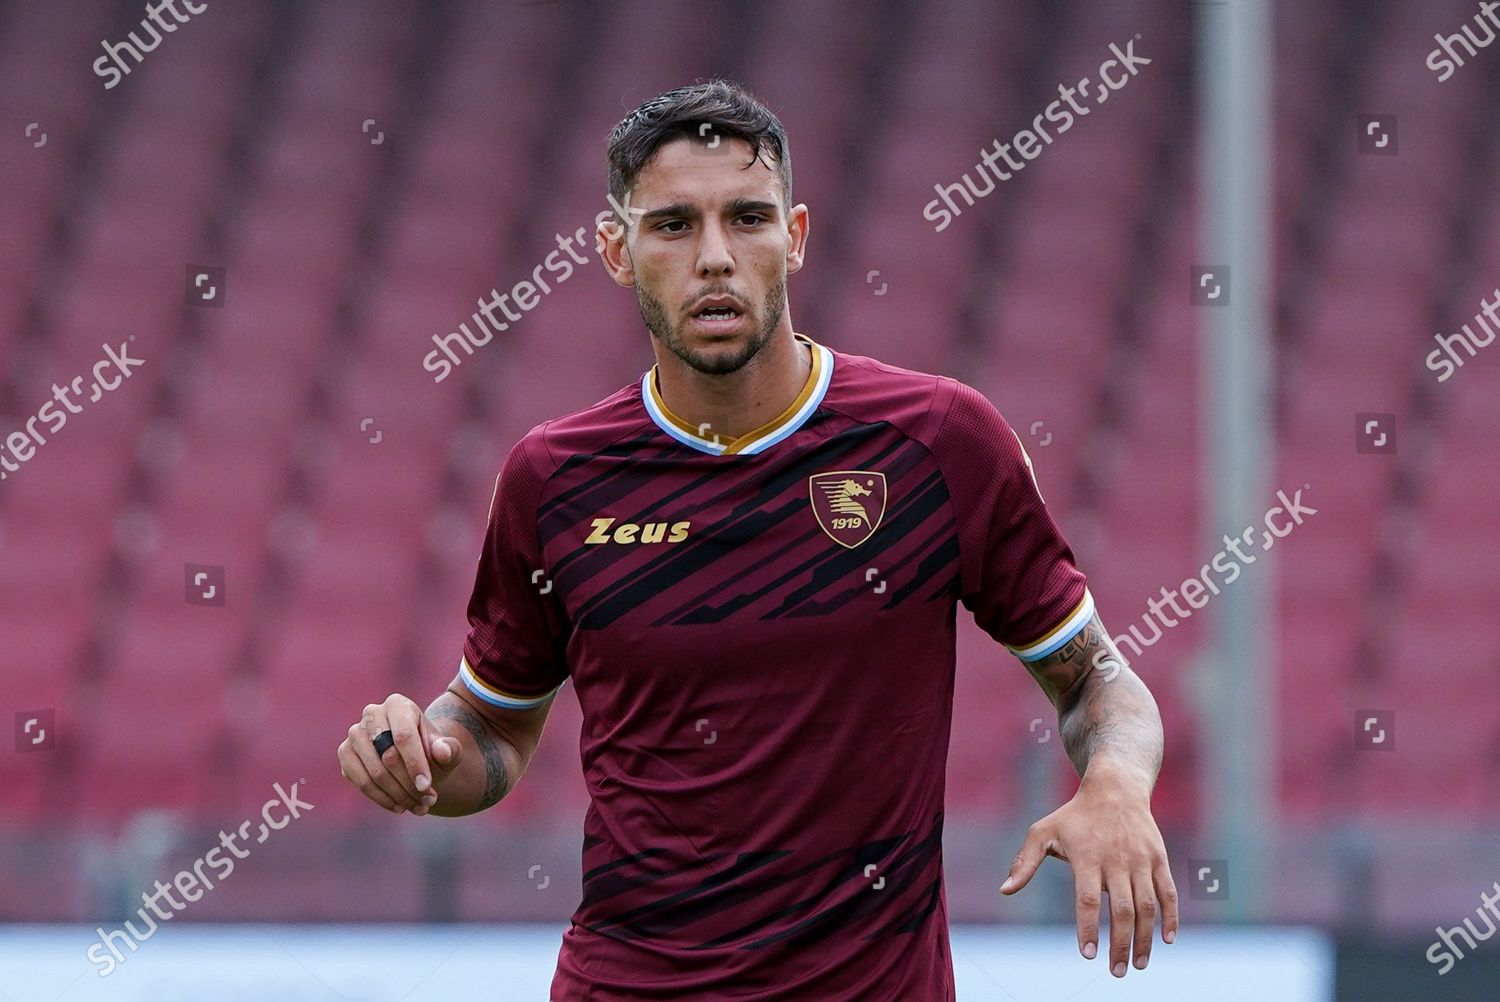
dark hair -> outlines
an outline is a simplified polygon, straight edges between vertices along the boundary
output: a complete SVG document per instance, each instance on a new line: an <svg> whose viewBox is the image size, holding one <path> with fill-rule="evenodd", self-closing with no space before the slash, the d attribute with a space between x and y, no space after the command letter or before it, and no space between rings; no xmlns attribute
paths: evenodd
<svg viewBox="0 0 1500 1002"><path fill-rule="evenodd" d="M708 144L711 136L746 140L756 155L745 167L752 166L764 151L773 161L770 165L781 180L787 206L791 204L792 173L787 136L779 118L736 82L717 78L670 90L640 105L613 128L608 141L609 192L619 203L661 146L682 136Z"/></svg>

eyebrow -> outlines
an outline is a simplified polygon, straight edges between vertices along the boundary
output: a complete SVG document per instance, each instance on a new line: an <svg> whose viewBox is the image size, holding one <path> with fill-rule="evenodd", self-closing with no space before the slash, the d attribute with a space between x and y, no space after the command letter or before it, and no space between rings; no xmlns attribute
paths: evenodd
<svg viewBox="0 0 1500 1002"><path fill-rule="evenodd" d="M736 198L727 203L725 208L728 213L735 216L748 212L758 212L774 215L780 207L775 202L749 198ZM686 202L678 202L645 212L641 218L643 222L676 217L696 218L699 214L697 207Z"/></svg>

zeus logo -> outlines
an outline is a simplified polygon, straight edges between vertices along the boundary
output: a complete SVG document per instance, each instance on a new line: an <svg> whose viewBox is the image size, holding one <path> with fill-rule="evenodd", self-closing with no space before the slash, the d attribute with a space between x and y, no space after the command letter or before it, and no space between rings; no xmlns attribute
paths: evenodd
<svg viewBox="0 0 1500 1002"><path fill-rule="evenodd" d="M584 542L588 544L600 544L609 542L624 543L642 543L679 542L687 537L691 521L680 521L670 524L670 535L668 535L669 524L665 522L651 522L643 524L628 522L620 524L610 532L610 528L617 520L611 517L599 517L592 520L593 529Z"/></svg>

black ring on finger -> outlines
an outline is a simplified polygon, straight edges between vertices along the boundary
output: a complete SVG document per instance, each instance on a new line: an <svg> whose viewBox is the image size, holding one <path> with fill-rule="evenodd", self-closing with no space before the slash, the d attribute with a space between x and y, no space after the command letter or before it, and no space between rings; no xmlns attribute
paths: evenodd
<svg viewBox="0 0 1500 1002"><path fill-rule="evenodd" d="M373 745L377 758L383 757L384 752L394 746L395 742L392 730L386 729L377 735L373 740Z"/></svg>

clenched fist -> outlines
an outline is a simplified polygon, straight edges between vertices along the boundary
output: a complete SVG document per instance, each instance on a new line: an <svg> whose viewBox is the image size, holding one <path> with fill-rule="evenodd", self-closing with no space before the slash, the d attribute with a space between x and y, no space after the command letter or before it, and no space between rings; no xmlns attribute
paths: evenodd
<svg viewBox="0 0 1500 1002"><path fill-rule="evenodd" d="M337 750L341 773L367 797L388 811L398 814L408 810L417 815L426 815L437 801L436 780L448 774L458 763L461 749L458 739L441 734L415 702L402 694L390 694L382 704L366 705L361 720L353 725ZM387 729L392 732L394 744L378 756L374 747L374 739Z"/></svg>

